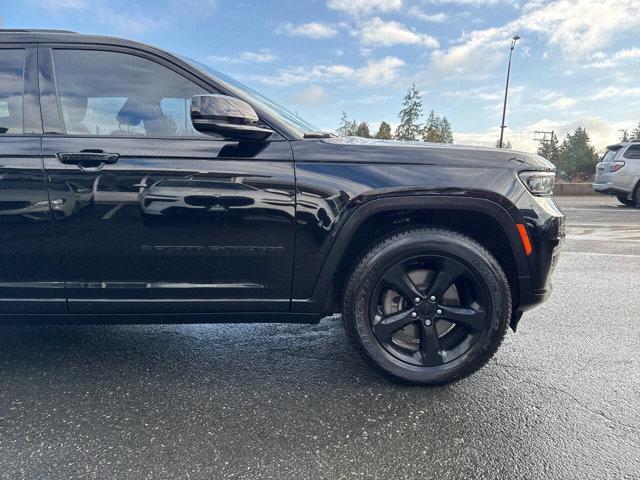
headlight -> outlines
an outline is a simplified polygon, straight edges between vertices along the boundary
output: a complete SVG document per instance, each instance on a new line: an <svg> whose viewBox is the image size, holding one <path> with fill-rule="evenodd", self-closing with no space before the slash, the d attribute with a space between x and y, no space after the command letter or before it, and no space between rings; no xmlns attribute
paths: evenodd
<svg viewBox="0 0 640 480"><path fill-rule="evenodd" d="M33 204L33 207L42 207L49 206L49 201L38 201Z"/></svg>
<svg viewBox="0 0 640 480"><path fill-rule="evenodd" d="M533 194L542 196L547 195L551 195L553 192L555 181L555 172L533 172L530 171L526 172L520 172L519 177L529 191Z"/></svg>

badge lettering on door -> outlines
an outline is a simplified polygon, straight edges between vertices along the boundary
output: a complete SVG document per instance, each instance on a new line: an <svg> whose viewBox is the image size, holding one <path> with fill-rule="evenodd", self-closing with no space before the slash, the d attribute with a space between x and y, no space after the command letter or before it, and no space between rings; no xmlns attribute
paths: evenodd
<svg viewBox="0 0 640 480"><path fill-rule="evenodd" d="M226 245L211 245L207 246L193 245L141 245L141 250L146 252L169 253L174 253L178 254L185 253L250 253L263 254L271 252L279 252L285 249L281 246L248 246Z"/></svg>

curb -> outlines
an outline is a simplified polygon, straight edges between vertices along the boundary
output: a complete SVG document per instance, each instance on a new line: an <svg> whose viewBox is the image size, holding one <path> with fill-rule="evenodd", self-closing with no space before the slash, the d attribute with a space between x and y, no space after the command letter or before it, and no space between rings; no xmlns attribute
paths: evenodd
<svg viewBox="0 0 640 480"><path fill-rule="evenodd" d="M554 190L554 195L559 196L575 196L594 195L598 194L593 190L592 183L556 183Z"/></svg>

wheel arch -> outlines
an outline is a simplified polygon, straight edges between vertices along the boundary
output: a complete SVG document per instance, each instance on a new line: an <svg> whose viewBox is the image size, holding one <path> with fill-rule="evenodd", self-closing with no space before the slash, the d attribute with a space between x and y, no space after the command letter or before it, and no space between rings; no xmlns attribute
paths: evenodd
<svg viewBox="0 0 640 480"><path fill-rule="evenodd" d="M451 229L470 236L486 247L495 246L499 249L505 246L506 252L499 252L494 248L488 248L500 262L512 285L514 311L517 306L519 294L531 288L529 264L514 219L506 208L515 209L514 215L519 215L515 206L504 206L496 201L485 198L450 196L401 196L380 198L364 203L353 210L340 230L326 258L313 290L312 304L321 309L324 315L335 313L340 307L340 297L344 283L351 270L362 254L378 239L401 229L418 226L437 226ZM501 239L492 239L491 235L497 233L501 235ZM475 230L468 228L475 224Z"/></svg>

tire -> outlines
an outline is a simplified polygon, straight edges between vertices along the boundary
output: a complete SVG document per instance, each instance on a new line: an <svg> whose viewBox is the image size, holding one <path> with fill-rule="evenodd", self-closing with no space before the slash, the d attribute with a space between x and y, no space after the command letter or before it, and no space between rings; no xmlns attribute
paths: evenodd
<svg viewBox="0 0 640 480"><path fill-rule="evenodd" d="M617 196L618 201L624 205L629 206L635 206L639 203L637 198L632 199L629 199L625 196ZM636 196L637 197L637 193Z"/></svg>
<svg viewBox="0 0 640 480"><path fill-rule="evenodd" d="M453 231L437 228L418 228L400 232L381 240L368 251L352 270L343 293L343 320L348 338L368 363L385 376L402 383L434 386L454 382L472 374L488 362L497 350L505 335L511 315L511 296L509 283L497 260L482 246L471 238Z"/></svg>

